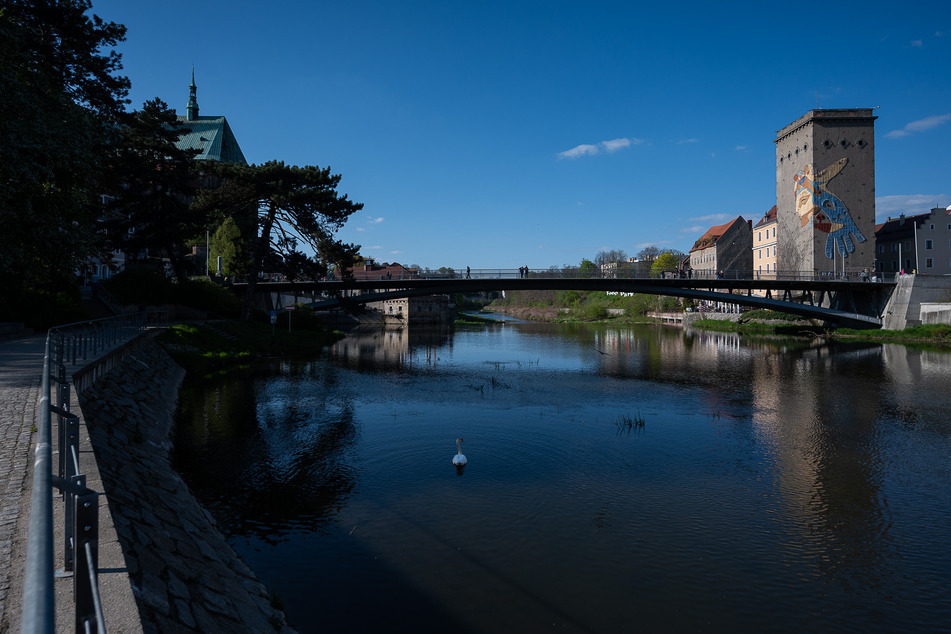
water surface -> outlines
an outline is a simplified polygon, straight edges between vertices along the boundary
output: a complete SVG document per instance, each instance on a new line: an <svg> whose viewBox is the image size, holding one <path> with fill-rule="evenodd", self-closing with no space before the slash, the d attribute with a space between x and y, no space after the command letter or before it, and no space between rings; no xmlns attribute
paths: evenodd
<svg viewBox="0 0 951 634"><path fill-rule="evenodd" d="M301 632L396 631L532 632L699 631L934 631L951 624L948 540L951 535L951 355L876 344L846 345L689 332L667 327L617 328L508 323L496 326L437 331L380 331L346 338L321 358L305 363L271 362L246 373L192 386L183 392L176 444L176 463L236 550L285 603L291 624ZM450 462L459 436L469 463L460 476Z"/></svg>

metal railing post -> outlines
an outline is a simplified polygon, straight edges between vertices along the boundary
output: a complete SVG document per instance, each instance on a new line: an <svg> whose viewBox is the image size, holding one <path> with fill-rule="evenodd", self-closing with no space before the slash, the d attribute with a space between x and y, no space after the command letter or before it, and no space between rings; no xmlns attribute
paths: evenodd
<svg viewBox="0 0 951 634"><path fill-rule="evenodd" d="M40 392L26 565L22 603L21 631L28 634L52 634L55 630L53 489L57 488L63 492L66 519L64 533L64 572L73 570L76 631L106 633L98 585L98 493L85 487L86 476L80 473L79 456L79 416L70 412L70 389L66 371L66 363L76 363L78 353L85 359L98 343L113 342L127 334L133 335L148 324L145 314L132 318L124 317L66 325L51 329L47 335ZM52 415L59 416L59 464L53 463ZM161 312L155 323L167 322L167 314ZM52 382L58 383L57 391L52 390Z"/></svg>

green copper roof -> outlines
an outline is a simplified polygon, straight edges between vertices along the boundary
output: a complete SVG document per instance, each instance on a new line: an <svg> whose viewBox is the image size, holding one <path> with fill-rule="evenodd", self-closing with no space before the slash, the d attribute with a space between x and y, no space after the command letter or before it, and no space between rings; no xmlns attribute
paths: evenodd
<svg viewBox="0 0 951 634"><path fill-rule="evenodd" d="M243 164L248 164L225 117L205 116L198 116L193 120L189 120L184 116L179 116L178 120L186 131L180 136L176 146L181 149L193 149L200 150L200 154L196 155L196 160L211 160Z"/></svg>

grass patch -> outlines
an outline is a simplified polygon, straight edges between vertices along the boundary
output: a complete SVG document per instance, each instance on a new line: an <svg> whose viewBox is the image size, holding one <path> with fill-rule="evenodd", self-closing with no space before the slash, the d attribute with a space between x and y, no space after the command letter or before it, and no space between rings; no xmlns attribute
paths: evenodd
<svg viewBox="0 0 951 634"><path fill-rule="evenodd" d="M304 358L319 355L322 349L343 337L339 331L297 329L291 333L260 322L223 321L208 325L182 324L174 325L156 338L186 371L204 376L246 366L255 359L265 357Z"/></svg>
<svg viewBox="0 0 951 634"><path fill-rule="evenodd" d="M459 313L457 318L455 319L454 323L459 324L471 324L475 325L490 324L500 324L501 320L478 316L478 315Z"/></svg>
<svg viewBox="0 0 951 634"><path fill-rule="evenodd" d="M635 416L625 415L619 416L616 422L618 433L625 432L629 433L636 430L642 430L645 426L645 420L639 412Z"/></svg>
<svg viewBox="0 0 951 634"><path fill-rule="evenodd" d="M856 340L901 343L926 343L944 347L951 346L951 325L945 324L928 324L910 327L903 330L874 330L838 329L829 332L825 335L832 338L846 338Z"/></svg>

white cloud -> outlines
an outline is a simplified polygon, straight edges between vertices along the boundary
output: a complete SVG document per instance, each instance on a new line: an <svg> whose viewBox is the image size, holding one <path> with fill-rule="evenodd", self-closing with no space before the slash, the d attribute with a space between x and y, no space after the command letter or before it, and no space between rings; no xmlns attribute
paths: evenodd
<svg viewBox="0 0 951 634"><path fill-rule="evenodd" d="M631 143L630 139L624 138L619 138L607 141L603 141L600 145L609 153L622 149L630 147Z"/></svg>
<svg viewBox="0 0 951 634"><path fill-rule="evenodd" d="M735 147L736 152L737 151L743 151L749 148L748 147L748 146L743 145L739 145Z"/></svg>
<svg viewBox="0 0 951 634"><path fill-rule="evenodd" d="M944 194L928 195L915 194L911 195L899 195L876 197L876 216L879 221L884 221L888 216L894 217L901 214L912 215L929 212L933 207L946 207L951 201L951 196Z"/></svg>
<svg viewBox="0 0 951 634"><path fill-rule="evenodd" d="M383 247L380 245L375 245L373 246L363 247L364 249L371 250L381 250Z"/></svg>
<svg viewBox="0 0 951 634"><path fill-rule="evenodd" d="M700 142L698 138L688 138L686 139L682 139L675 142L677 144L688 144Z"/></svg>
<svg viewBox="0 0 951 634"><path fill-rule="evenodd" d="M557 157L564 159L574 159L588 155L593 155L598 153L598 149L597 145L583 144L575 147L569 150L559 153Z"/></svg>
<svg viewBox="0 0 951 634"><path fill-rule="evenodd" d="M936 115L910 122L903 128L898 130L894 130L884 135L888 138L898 138L907 136L913 133L928 130L941 125L951 120L951 113Z"/></svg>
<svg viewBox="0 0 951 634"><path fill-rule="evenodd" d="M912 47L923 47L923 41L919 39L920 40L914 40L910 43Z"/></svg>
<svg viewBox="0 0 951 634"><path fill-rule="evenodd" d="M559 159L575 159L585 156L598 154L602 151L610 153L635 145L643 143L642 139L632 137L630 138L618 138L600 142L596 144L582 144L570 149L557 154Z"/></svg>
<svg viewBox="0 0 951 634"><path fill-rule="evenodd" d="M380 223L384 221L384 218L380 217L376 217L378 218L371 218L367 221L371 224L376 224Z"/></svg>
<svg viewBox="0 0 951 634"><path fill-rule="evenodd" d="M365 232L366 230L366 229L362 227L358 227L357 226L356 231L361 232Z"/></svg>

